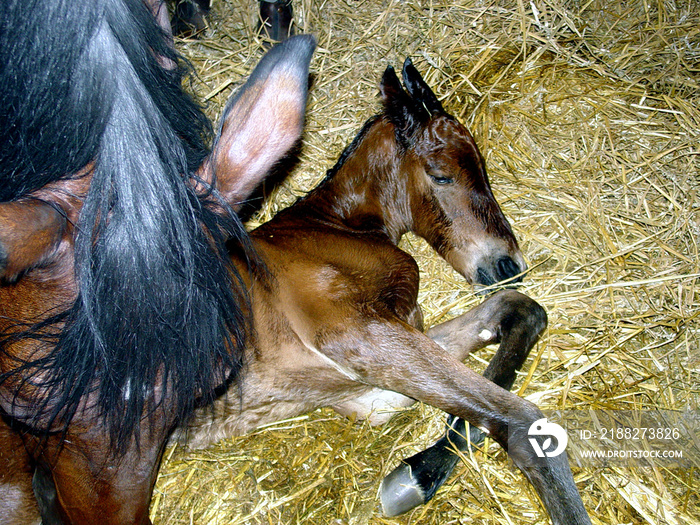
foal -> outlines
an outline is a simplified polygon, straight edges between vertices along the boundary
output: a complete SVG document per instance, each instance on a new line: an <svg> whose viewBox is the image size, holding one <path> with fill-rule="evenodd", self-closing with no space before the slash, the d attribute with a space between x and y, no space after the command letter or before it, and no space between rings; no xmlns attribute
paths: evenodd
<svg viewBox="0 0 700 525"><path fill-rule="evenodd" d="M254 328L246 354L246 367L229 394L197 417L187 429L191 446L199 446L322 406L332 406L341 413L367 417L375 424L388 419L391 409L422 400L481 428L504 447L536 488L556 525L589 523L565 456L538 459L526 438L529 425L543 417L537 407L506 390L547 322L541 306L511 289L495 295L474 310L429 332L436 341L422 333L422 316L417 300L419 274L415 260L396 246L401 236L411 230L424 238L470 282L486 285L520 276L527 269L510 226L492 194L481 155L469 132L446 112L408 59L403 68L405 91L391 66L385 72L380 86L385 111L369 120L318 188L251 233L254 247L266 266L248 279ZM483 378L460 362L473 350L500 341L500 347ZM389 492L383 502L392 514L396 508ZM234 256L235 263L242 267L244 261Z"/></svg>

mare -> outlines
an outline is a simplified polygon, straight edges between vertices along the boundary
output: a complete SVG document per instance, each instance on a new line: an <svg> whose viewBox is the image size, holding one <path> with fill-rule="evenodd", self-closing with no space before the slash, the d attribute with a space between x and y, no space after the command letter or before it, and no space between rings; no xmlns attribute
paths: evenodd
<svg viewBox="0 0 700 525"><path fill-rule="evenodd" d="M271 50L228 104L216 137L202 109L182 87L191 67L180 58L143 0L10 0L4 3L0 24L0 346L0 520L4 524L48 523L103 524L149 523L148 507L163 448L174 427L185 421L197 406L206 405L239 374L248 327L248 300L239 272L248 272L246 265L232 266L228 251L247 252L251 245L235 210L275 163L297 144L302 128L314 38L301 35Z"/></svg>
<svg viewBox="0 0 700 525"><path fill-rule="evenodd" d="M383 423L396 408L421 400L479 428L503 446L535 487L555 525L591 523L573 480L566 455L539 459L526 438L530 426L544 416L538 408L509 391L517 372L546 324L546 313L535 301L511 289L502 290L462 316L422 333L422 314L417 301L419 274L415 260L396 245L409 230L421 236L469 282L485 285L520 277L527 267L510 226L493 195L480 151L467 129L447 113L409 59L403 64L403 87L392 67L386 68L380 86L384 112L369 120L317 188L250 234L253 246L266 267L244 276L251 300L253 334L246 349L246 368L228 393L192 419L181 437L196 447L319 407L331 406L343 414L369 418L372 423ZM482 377L462 363L469 352L500 341L499 349ZM386 514L396 514L413 505L389 483L381 495ZM236 266L243 270L245 261L233 255Z"/></svg>

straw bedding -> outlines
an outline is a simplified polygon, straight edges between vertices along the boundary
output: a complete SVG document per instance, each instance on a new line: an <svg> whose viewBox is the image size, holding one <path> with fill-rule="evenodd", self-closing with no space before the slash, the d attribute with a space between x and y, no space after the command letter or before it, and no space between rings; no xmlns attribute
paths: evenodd
<svg viewBox="0 0 700 525"><path fill-rule="evenodd" d="M271 193L250 226L265 221L315 185L367 118L378 111L377 83L388 62L398 67L409 55L448 109L471 128L484 154L496 196L511 221L532 269L521 289L546 307L551 322L516 383L517 392L545 409L581 408L697 410L700 401L699 268L700 190L700 4L695 0L628 2L557 0L394 1L300 0L294 3L297 27L318 37L303 148L293 173ZM156 524L289 524L294 523L349 524L545 523L549 522L533 490L496 444L465 458L432 502L402 517L386 519L376 510L379 481L403 458L425 447L440 435L444 416L431 407L415 406L378 429L350 421L324 409L197 452L168 447L154 494L151 517ZM573 467L578 486L594 524L687 524L700 522L699 468L630 468L619 465L603 468ZM241 83L262 54L262 40L256 33L256 1L215 1L208 31L198 40L177 40L176 45L192 60L200 77L194 87L216 120L230 91ZM402 246L416 256L421 268L421 301L429 325L451 318L481 301L471 288L419 239L408 235ZM494 350L485 349L467 363L480 371Z"/></svg>

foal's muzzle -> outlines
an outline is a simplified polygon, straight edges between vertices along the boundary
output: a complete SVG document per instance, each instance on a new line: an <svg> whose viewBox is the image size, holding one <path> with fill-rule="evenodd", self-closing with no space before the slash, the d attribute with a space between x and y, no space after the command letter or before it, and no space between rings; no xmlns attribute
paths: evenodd
<svg viewBox="0 0 700 525"><path fill-rule="evenodd" d="M521 282L528 266L523 262L519 262L507 255L501 257L494 262L490 261L486 264L480 264L477 270L475 284L485 286L489 286L501 282L507 281L507 284L511 284Z"/></svg>

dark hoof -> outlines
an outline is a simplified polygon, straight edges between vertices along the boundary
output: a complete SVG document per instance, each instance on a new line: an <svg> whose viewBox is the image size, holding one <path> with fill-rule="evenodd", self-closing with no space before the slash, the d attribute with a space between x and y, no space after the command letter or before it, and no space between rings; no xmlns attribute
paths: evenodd
<svg viewBox="0 0 700 525"><path fill-rule="evenodd" d="M380 489L380 498L383 512L385 516L390 517L397 516L406 512L426 502L423 491L417 480L413 477L411 465L403 463L383 479Z"/></svg>
<svg viewBox="0 0 700 525"><path fill-rule="evenodd" d="M447 433L432 446L406 459L393 471L383 479L380 489L380 497L383 511L386 516L391 517L404 513L431 500L439 488L451 474L459 459L455 449L461 452L469 450L470 446L482 444L485 435L478 429L470 426L469 439L466 439L466 426L463 420L450 416L447 423L448 429Z"/></svg>
<svg viewBox="0 0 700 525"><path fill-rule="evenodd" d="M280 42L286 39L294 34L293 25L293 16L291 0L280 0L272 1L260 0L260 23L263 34L273 41Z"/></svg>

